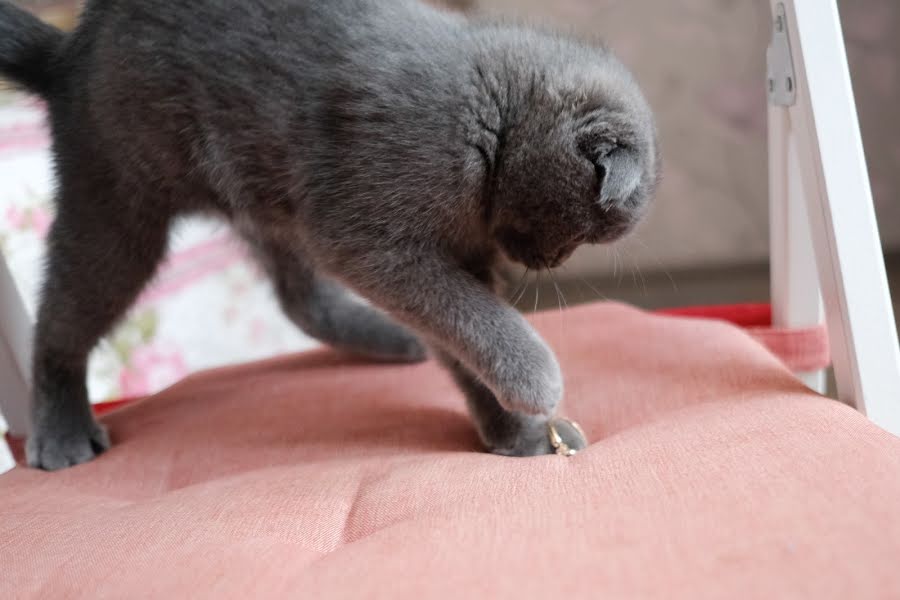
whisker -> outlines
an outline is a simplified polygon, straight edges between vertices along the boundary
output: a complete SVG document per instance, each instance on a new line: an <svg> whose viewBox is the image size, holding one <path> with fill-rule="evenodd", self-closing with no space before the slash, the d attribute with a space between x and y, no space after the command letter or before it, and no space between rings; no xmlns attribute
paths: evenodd
<svg viewBox="0 0 900 600"><path fill-rule="evenodd" d="M591 284L583 277L579 275L575 274L576 279L584 286L585 286L595 293L597 295L597 299L600 299L605 301L610 299L606 295L599 291L596 287ZM582 294L582 298L584 301L584 297Z"/></svg>
<svg viewBox="0 0 900 600"><path fill-rule="evenodd" d="M506 300L514 305L512 298L517 297L516 303L518 302L519 297L516 296L527 287L527 281L528 269L526 268L518 282L514 290Z"/></svg>
<svg viewBox="0 0 900 600"><path fill-rule="evenodd" d="M639 278L640 277L643 290L643 295L646 297L648 293L645 276L644 278L639 264L635 262L635 266L637 270Z"/></svg>
<svg viewBox="0 0 900 600"><path fill-rule="evenodd" d="M519 303L524 297L525 294L527 293L528 285L527 277L529 273L529 269L526 269L525 276L526 278L517 297L513 306L517 307Z"/></svg>
<svg viewBox="0 0 900 600"><path fill-rule="evenodd" d="M607 247L607 251L608 255L612 253L613 263L613 278L615 279L617 275L617 266L618 268L617 254L614 247Z"/></svg>
<svg viewBox="0 0 900 600"><path fill-rule="evenodd" d="M562 312L562 303L559 288L556 283L553 273L549 266L548 266L545 261L544 266L550 278L555 291L557 297L558 307L559 311Z"/></svg>
<svg viewBox="0 0 900 600"><path fill-rule="evenodd" d="M648 296L646 281L641 271L639 263L635 260L633 255L627 253L627 249L623 248L623 252L630 260L630 265L633 282L636 289L638 285L637 278L640 277L642 292L644 297Z"/></svg>
<svg viewBox="0 0 900 600"><path fill-rule="evenodd" d="M585 285L597 295L599 299L606 301L610 298L598 290L598 289L585 279L579 275L579 278L582 282Z"/></svg>
<svg viewBox="0 0 900 600"><path fill-rule="evenodd" d="M670 272L664 265L654 250L642 240L637 237L632 238L643 247L650 252L650 258L652 258L660 268L661 271L666 275L672 286L673 292L678 293L678 287Z"/></svg>
<svg viewBox="0 0 900 600"><path fill-rule="evenodd" d="M535 294L535 298L534 311L532 312L537 312L539 301L539 296L540 280L541 270L536 271Z"/></svg>
<svg viewBox="0 0 900 600"><path fill-rule="evenodd" d="M552 270L544 263L550 278L556 292L560 316L559 333L561 341L566 339L566 335L567 323L566 314L563 310L563 304L565 301L562 293L557 283Z"/></svg>
<svg viewBox="0 0 900 600"><path fill-rule="evenodd" d="M558 303L560 306L560 311L562 311L563 306L568 309L568 305L565 299L564 294L561 289L554 275L552 270L548 268L548 274L549 274L557 295L558 299Z"/></svg>
<svg viewBox="0 0 900 600"><path fill-rule="evenodd" d="M585 295L584 290L582 285L581 287L577 288L579 295L580 303L586 303L588 300ZM561 269L567 274L565 275L570 275L570 273L566 267L562 265Z"/></svg>
<svg viewBox="0 0 900 600"><path fill-rule="evenodd" d="M622 267L619 271L617 283L617 289L621 287L622 280L624 275L624 260L622 260ZM614 254L616 258L616 263L617 265L620 259L619 248L614 246L613 248ZM615 277L615 270L614 275Z"/></svg>

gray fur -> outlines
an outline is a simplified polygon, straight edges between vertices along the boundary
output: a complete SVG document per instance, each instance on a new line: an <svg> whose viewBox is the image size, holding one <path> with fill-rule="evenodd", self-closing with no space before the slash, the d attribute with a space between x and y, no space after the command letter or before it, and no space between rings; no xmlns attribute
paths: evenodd
<svg viewBox="0 0 900 600"><path fill-rule="evenodd" d="M256 251L271 275L285 311L303 330L342 349L388 360L421 360L425 352L411 330L445 360L465 393L479 432L488 448L503 454L529 455L551 451L542 433L564 394L556 357L529 324L494 292L493 268L504 255L537 270L558 265L580 244L607 242L624 235L644 213L656 183L659 166L652 114L629 72L605 49L516 26L473 22L406 0L201 0L185 3L162 0L90 0L77 31L66 37L0 1L1 73L48 98L59 188L35 343L33 422L27 453L31 465L51 470L82 462L109 447L107 438L90 414L84 382L87 353L132 303L165 253L168 228L176 218L201 211L228 218ZM370 301L377 309L355 301L347 288Z"/></svg>

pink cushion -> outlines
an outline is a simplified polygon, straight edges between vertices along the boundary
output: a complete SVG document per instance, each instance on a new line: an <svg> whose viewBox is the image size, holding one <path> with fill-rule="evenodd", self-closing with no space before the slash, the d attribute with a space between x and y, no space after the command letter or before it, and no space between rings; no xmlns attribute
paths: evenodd
<svg viewBox="0 0 900 600"><path fill-rule="evenodd" d="M350 362L325 351L200 374L154 397L105 417L117 445L95 462L52 475L20 468L0 478L0 597L300 597L467 598L760 597L861 598L900 597L900 442L848 407L807 392L763 346L738 329L723 323L650 315L624 306L605 304L539 316L536 323L557 350L568 380L565 413L579 421L594 444L574 458L505 459L481 453L458 391L435 365L399 367Z"/></svg>

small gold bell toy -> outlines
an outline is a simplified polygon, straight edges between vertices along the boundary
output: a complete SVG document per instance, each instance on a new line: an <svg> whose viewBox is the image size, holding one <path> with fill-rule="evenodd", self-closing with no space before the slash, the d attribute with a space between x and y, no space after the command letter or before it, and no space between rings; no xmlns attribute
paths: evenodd
<svg viewBox="0 0 900 600"><path fill-rule="evenodd" d="M565 423L581 437L582 447L587 447L587 438L583 431L577 422L567 419L556 419L547 422L550 445L555 449L557 455L568 457L574 456L582 448L575 448L566 443L560 434L556 423Z"/></svg>

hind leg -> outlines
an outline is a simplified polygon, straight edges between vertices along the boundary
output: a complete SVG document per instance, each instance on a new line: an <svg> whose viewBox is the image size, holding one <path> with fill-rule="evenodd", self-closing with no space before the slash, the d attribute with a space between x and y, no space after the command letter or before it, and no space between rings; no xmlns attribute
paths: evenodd
<svg viewBox="0 0 900 600"><path fill-rule="evenodd" d="M389 319L386 315L356 299L342 286L316 272L299 250L273 240L263 240L246 235L274 284L283 312L305 333L337 349L380 360L403 362L419 362L426 358L427 352L419 340L409 331Z"/></svg>
<svg viewBox="0 0 900 600"><path fill-rule="evenodd" d="M85 379L88 355L98 341L123 314L152 275L166 248L168 219L157 215L135 214L137 204L127 207L97 194L109 194L105 190L83 190L63 185L57 217L50 231L46 277L36 325L33 365L32 429L25 449L29 465L51 471L88 461L109 447L109 439L103 428L94 420L88 399Z"/></svg>

